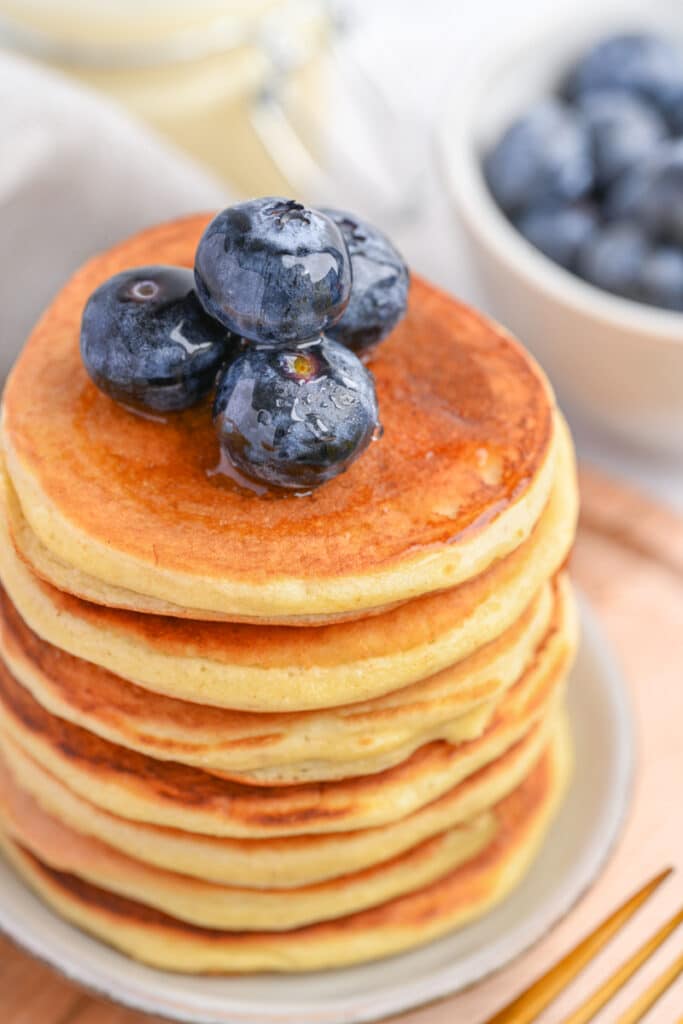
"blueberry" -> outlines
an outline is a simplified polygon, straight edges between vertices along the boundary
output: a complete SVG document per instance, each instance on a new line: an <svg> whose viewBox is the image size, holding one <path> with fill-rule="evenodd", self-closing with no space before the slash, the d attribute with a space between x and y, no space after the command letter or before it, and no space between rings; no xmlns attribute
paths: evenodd
<svg viewBox="0 0 683 1024"><path fill-rule="evenodd" d="M606 38L591 48L570 71L565 83L565 93L572 99L595 89L616 89L635 94L655 104L670 123L673 130L683 128L683 54L678 47L663 37L645 33L627 33Z"/></svg>
<svg viewBox="0 0 683 1024"><path fill-rule="evenodd" d="M618 221L635 218L641 205L643 197L648 188L651 177L657 163L657 149L649 159L636 164L622 174L609 186L604 195L602 205L602 211L605 219Z"/></svg>
<svg viewBox="0 0 683 1024"><path fill-rule="evenodd" d="M587 92L580 100L580 110L588 129L591 140L597 185L605 186L638 162L650 157L654 148L667 134L667 127L663 119L656 109L636 95L606 89Z"/></svg>
<svg viewBox="0 0 683 1024"><path fill-rule="evenodd" d="M638 299L641 266L648 253L648 242L638 227L629 223L615 223L600 230L584 244L578 256L577 263L578 273L588 281L600 288L628 298Z"/></svg>
<svg viewBox="0 0 683 1024"><path fill-rule="evenodd" d="M288 345L317 337L341 317L348 303L351 290L351 269L349 256L341 231L327 216L293 201L279 198L265 197L237 204L217 215L204 232L196 252L195 271L197 293L206 312L237 334L258 343L269 345Z"/></svg>
<svg viewBox="0 0 683 1024"><path fill-rule="evenodd" d="M325 338L306 346L286 349L247 347L239 357L227 367L219 383L214 409L214 416L222 450L242 473L271 487L301 490L314 488L344 471L367 447L378 427L378 408L372 376L355 355L338 342Z"/></svg>
<svg viewBox="0 0 683 1024"><path fill-rule="evenodd" d="M342 232L350 255L353 279L350 301L341 319L327 331L328 335L357 353L368 351L388 334L405 315L410 278L406 264L390 240L375 227L349 213L333 209L321 210L334 221Z"/></svg>
<svg viewBox="0 0 683 1024"><path fill-rule="evenodd" d="M517 226L527 240L552 260L568 269L574 268L579 250L592 236L596 230L598 221L597 216L593 208L587 204L573 206L530 210L519 219Z"/></svg>
<svg viewBox="0 0 683 1024"><path fill-rule="evenodd" d="M589 133L577 112L556 100L543 100L509 126L497 143L484 159L484 172L492 194L501 207L510 214L518 213L529 207L571 202L581 198L589 192L593 183L593 171Z"/></svg>
<svg viewBox="0 0 683 1024"><path fill-rule="evenodd" d="M606 209L610 216L635 218L653 240L668 241L683 245L683 139L662 146L655 152L650 160L636 168L616 182L606 199Z"/></svg>
<svg viewBox="0 0 683 1024"><path fill-rule="evenodd" d="M662 247L655 250L646 258L641 270L641 296L643 301L661 307L672 310L683 311L683 252L679 249L668 247Z"/></svg>
<svg viewBox="0 0 683 1024"><path fill-rule="evenodd" d="M636 214L642 225L653 237L683 245L683 140L670 145L653 164L647 179L646 184L636 208Z"/></svg>
<svg viewBox="0 0 683 1024"><path fill-rule="evenodd" d="M192 270L170 266L147 266L124 271L104 282L89 298L83 313L80 340L82 358L88 373L99 388L119 402L165 412L185 409L195 404L211 390L220 366L235 343L235 339L221 326L205 314L197 299Z"/></svg>
<svg viewBox="0 0 683 1024"><path fill-rule="evenodd" d="M660 105L662 112L667 119L670 129L675 136L683 135L683 75L680 80L670 83L666 90L666 96L660 100Z"/></svg>

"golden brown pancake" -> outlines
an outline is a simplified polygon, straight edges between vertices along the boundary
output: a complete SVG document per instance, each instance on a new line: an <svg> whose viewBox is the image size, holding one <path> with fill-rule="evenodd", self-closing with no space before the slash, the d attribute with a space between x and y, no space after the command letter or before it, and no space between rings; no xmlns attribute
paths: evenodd
<svg viewBox="0 0 683 1024"><path fill-rule="evenodd" d="M424 745L405 761L377 774L325 783L307 783L282 787L244 786L174 762L162 762L113 744L48 713L13 677L5 666L0 664L0 729L18 742L33 758L76 792L112 813L133 819L199 833L249 837L347 831L380 825L404 816L443 794L471 773L503 754L534 725L561 694L575 643L571 630L550 635L534 662L500 704L488 729L476 740L455 746L441 740Z"/></svg>
<svg viewBox="0 0 683 1024"><path fill-rule="evenodd" d="M555 716L547 714L499 758L464 779L440 797L403 818L380 827L345 832L248 839L209 836L131 821L103 810L68 788L23 751L6 733L2 735L3 758L13 778L47 813L77 832L106 842L111 847L157 868L224 885L247 886L251 888L288 889L315 884L383 863L436 835L488 814L491 807L507 796L528 776L546 747Z"/></svg>
<svg viewBox="0 0 683 1024"><path fill-rule="evenodd" d="M166 263L190 266L207 217L197 216L146 231L87 263L61 291L32 334L5 388L0 428L0 848L39 894L68 919L145 963L185 972L300 971L365 961L410 948L479 916L514 887L529 866L567 783L571 750L561 704L576 643L576 617L565 569L576 525L577 492L571 439L543 372L506 331L415 277L406 317L371 357L385 433L344 474L308 495L254 493L233 481L219 450L208 400L189 412L159 416L129 410L97 391L79 354L80 319L89 294L111 275L135 265Z"/></svg>
<svg viewBox="0 0 683 1024"><path fill-rule="evenodd" d="M570 753L564 726L556 734L550 749L529 777L495 809L498 825L497 837L483 851L441 879L416 891L356 914L286 932L229 932L212 930L184 923L157 910L97 887L73 875L54 870L5 835L1 837L5 853L29 884L67 919L141 961L160 968L191 973L313 970L378 958L424 943L477 917L503 898L519 881L529 867L565 789L569 773Z"/></svg>
<svg viewBox="0 0 683 1024"><path fill-rule="evenodd" d="M568 581L565 577L547 585L508 631L450 669L374 701L322 711L276 714L237 712L182 702L143 690L104 669L66 653L40 639L23 621L7 596L0 588L0 653L13 674L46 710L114 743L163 760L173 760L247 782L271 781L283 783L346 777L378 771L406 758L419 746L434 738L458 742L476 738L484 730L504 692L520 678L549 629L564 629L571 598Z"/></svg>
<svg viewBox="0 0 683 1024"><path fill-rule="evenodd" d="M315 922L340 917L379 904L433 882L477 854L494 839L497 828L495 813L481 815L471 822L443 832L376 866L321 883L286 890L222 886L191 878L177 872L161 871L69 828L45 812L34 799L21 790L0 761L0 829L50 867L158 909L188 923L214 929L254 931L285 931Z"/></svg>
<svg viewBox="0 0 683 1024"><path fill-rule="evenodd" d="M573 456L565 425L560 423L557 477L549 503L529 538L514 551L468 583L409 602L389 612L360 621L306 628L192 622L107 608L73 597L39 580L17 557L6 537L6 526L0 511L0 572L4 586L21 615L41 637L68 652L91 661L147 689L187 701L259 712L287 711L344 705L376 697L436 673L464 658L511 627L538 592L565 562L573 540L577 513L577 493Z"/></svg>
<svg viewBox="0 0 683 1024"><path fill-rule="evenodd" d="M293 619L366 612L465 581L519 545L532 530L549 495L554 467L554 405L549 386L530 356L502 329L420 279L413 279L408 314L372 358L385 434L346 473L307 496L258 499L212 474L220 460L209 405L163 418L136 415L99 392L86 375L79 353L80 317L89 294L109 276L131 266L159 262L190 266L207 217L196 216L145 231L90 262L67 284L38 323L8 381L3 406L3 445L11 478L30 528L57 560L107 584L168 603L166 610L198 617L213 613L240 618Z"/></svg>

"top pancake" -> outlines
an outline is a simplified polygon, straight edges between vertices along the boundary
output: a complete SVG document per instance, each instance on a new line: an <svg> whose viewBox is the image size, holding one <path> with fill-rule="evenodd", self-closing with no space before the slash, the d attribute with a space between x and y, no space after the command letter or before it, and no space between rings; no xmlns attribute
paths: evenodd
<svg viewBox="0 0 683 1024"><path fill-rule="evenodd" d="M220 461L209 405L162 419L133 414L98 391L88 378L79 355L79 324L86 298L105 278L126 268L151 262L192 266L195 247L208 218L197 216L146 231L87 264L64 288L35 329L8 382L4 401L3 442L10 475L31 530L57 559L112 586L170 603L181 614L296 621L364 613L466 580L515 547L530 533L547 499L554 471L553 399L542 374L521 347L495 325L417 278L413 280L408 315L372 359L385 435L344 474L306 497L259 498L210 473Z"/></svg>

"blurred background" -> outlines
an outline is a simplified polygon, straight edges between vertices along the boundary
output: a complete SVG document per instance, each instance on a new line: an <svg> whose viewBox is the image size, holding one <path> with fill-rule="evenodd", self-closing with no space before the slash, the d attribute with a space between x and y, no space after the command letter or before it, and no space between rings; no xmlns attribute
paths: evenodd
<svg viewBox="0 0 683 1024"><path fill-rule="evenodd" d="M483 66L507 57L512 38L526 44L515 82L543 55L528 44L540 30L557 33L560 24L585 24L588 35L643 22L683 28L683 11L677 1L600 4L599 27L591 0L520 0L514 5L495 0L138 0L0 0L0 378L4 374L46 303L78 264L95 252L148 224L250 195L276 193L352 209L384 228L414 269L516 329L540 357L569 410L582 455L683 509L683 329L683 315L648 311L628 318L633 304L611 299L601 306L559 278L547 278L536 254L511 304L500 279L514 280L502 256L493 272L481 250L499 243L510 259L509 225L489 209L494 241L467 227L470 202L452 139L463 141L462 124L478 115L471 102L474 78ZM580 333L584 361L575 366L572 331ZM610 392L587 386L592 378L610 379ZM600 357L597 342L610 329ZM483 198L473 195L471 209Z"/></svg>

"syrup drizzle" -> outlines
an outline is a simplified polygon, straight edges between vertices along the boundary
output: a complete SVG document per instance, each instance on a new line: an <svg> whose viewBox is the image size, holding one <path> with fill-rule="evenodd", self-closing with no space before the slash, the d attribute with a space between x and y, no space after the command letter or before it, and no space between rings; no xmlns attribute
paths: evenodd
<svg viewBox="0 0 683 1024"><path fill-rule="evenodd" d="M293 490L273 487L259 482L245 475L237 468L224 451L220 450L219 463L206 471L206 476L220 486L223 486L242 494L247 494L266 500L281 499L291 497L300 498L312 495L313 490Z"/></svg>
<svg viewBox="0 0 683 1024"><path fill-rule="evenodd" d="M128 412L138 418L151 422L159 423L164 425L169 423L169 417L161 413L154 413L147 409L140 408L122 402L117 403Z"/></svg>

